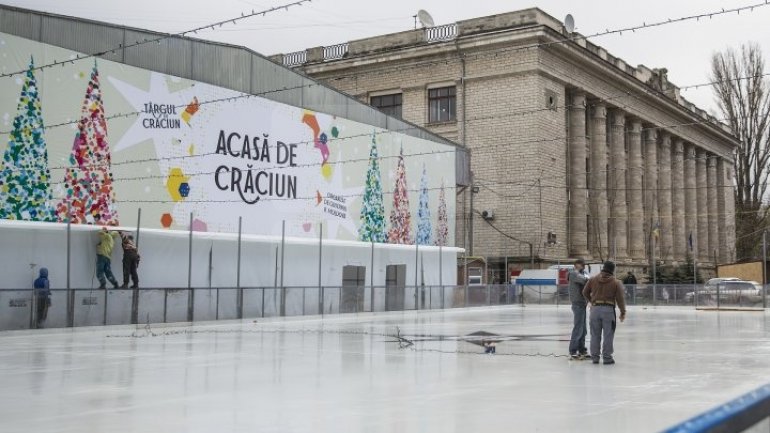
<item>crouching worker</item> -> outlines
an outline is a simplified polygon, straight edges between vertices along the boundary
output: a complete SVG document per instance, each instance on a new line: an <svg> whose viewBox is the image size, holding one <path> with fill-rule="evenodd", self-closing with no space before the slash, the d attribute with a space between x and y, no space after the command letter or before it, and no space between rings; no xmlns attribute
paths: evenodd
<svg viewBox="0 0 770 433"><path fill-rule="evenodd" d="M613 343L616 326L616 314L615 307L619 307L621 323L625 320L626 310L623 284L614 276L615 264L611 260L604 263L600 273L588 280L583 290L583 295L591 305L590 314L590 325L591 337L590 350L593 363L598 365L601 356L605 365L614 364L613 353Z"/></svg>
<svg viewBox="0 0 770 433"><path fill-rule="evenodd" d="M122 288L128 288L129 276L130 276L133 282L132 288L138 288L138 267L140 259L133 236L123 232L119 232L122 240L123 258L123 284Z"/></svg>
<svg viewBox="0 0 770 433"><path fill-rule="evenodd" d="M51 304L51 298L50 283L48 277L48 269L43 267L39 271L39 276L33 283L34 293L36 300L36 318L37 328L42 328L45 321L46 321L48 309Z"/></svg>

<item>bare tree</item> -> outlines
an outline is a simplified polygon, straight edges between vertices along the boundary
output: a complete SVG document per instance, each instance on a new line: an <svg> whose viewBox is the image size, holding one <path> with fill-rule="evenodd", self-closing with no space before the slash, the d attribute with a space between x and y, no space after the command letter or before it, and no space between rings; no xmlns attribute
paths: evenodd
<svg viewBox="0 0 770 433"><path fill-rule="evenodd" d="M765 64L759 45L755 43L749 43L741 46L740 50L731 49L713 54L711 77L717 83L714 87L717 102L722 115L727 122L740 143L734 154L736 188L735 195L736 225L736 255L738 259L757 257L761 236L752 236L758 228L767 226L770 209L764 200L768 189L770 170L770 144L768 134L770 110L770 97L768 93L768 84L764 77Z"/></svg>

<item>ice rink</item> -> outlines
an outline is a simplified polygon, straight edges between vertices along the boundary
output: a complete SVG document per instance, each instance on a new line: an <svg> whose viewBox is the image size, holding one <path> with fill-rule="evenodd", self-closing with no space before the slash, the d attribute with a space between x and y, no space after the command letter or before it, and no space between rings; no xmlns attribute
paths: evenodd
<svg viewBox="0 0 770 433"><path fill-rule="evenodd" d="M572 316L569 306L512 306L480 309L329 316L324 318L268 319L198 324L192 326L108 327L0 333L0 430L6 433L85 432L167 433L172 432L472 432L495 431L526 432L655 432L763 384L770 378L770 345L767 312L710 312L672 307L632 308L616 335L616 366L604 366L558 357L520 355L527 354L565 354ZM483 348L466 340L475 332L499 333L498 355L482 355ZM415 343L408 347L391 336L397 333Z"/></svg>

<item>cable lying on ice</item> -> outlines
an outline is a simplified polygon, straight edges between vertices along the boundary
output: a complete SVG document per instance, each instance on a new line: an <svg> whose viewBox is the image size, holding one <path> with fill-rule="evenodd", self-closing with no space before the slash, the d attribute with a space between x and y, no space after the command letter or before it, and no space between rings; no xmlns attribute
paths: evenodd
<svg viewBox="0 0 770 433"><path fill-rule="evenodd" d="M483 336L449 337L441 335L429 335L409 336L402 334L401 329L397 326L395 334L353 330L305 329L270 329L266 328L254 329L196 329L192 328L161 330L156 330L148 323L130 334L120 335L107 335L107 338L149 338L204 334L273 334L306 335L348 335L365 336L386 338L388 343L397 343L399 349L417 352L463 355L488 355L493 354L497 356L565 358L569 355L535 352L531 353L515 352L497 352L495 346L504 341L513 341L515 338L496 336ZM443 349L425 346L432 341L453 341L479 345L482 350ZM530 336L521 336L515 340L522 340Z"/></svg>

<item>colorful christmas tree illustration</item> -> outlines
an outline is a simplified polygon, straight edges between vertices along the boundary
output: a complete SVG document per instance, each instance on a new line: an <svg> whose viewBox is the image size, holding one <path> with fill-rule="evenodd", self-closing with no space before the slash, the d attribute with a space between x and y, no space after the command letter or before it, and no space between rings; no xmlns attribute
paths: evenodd
<svg viewBox="0 0 770 433"><path fill-rule="evenodd" d="M0 174L0 218L5 219L43 221L54 221L54 212L51 202L50 175L46 145L44 137L44 126L38 89L34 73L34 60L31 59L28 71L25 75L8 146L4 154Z"/></svg>
<svg viewBox="0 0 770 433"><path fill-rule="evenodd" d="M428 179L425 165L424 164L420 187L420 193L418 209L418 222L416 242L420 245L432 245L432 232L431 215L429 205Z"/></svg>
<svg viewBox="0 0 770 433"><path fill-rule="evenodd" d="M447 246L448 236L449 231L448 228L448 218L444 184L442 180L442 183L439 194L438 218L436 232L436 246Z"/></svg>
<svg viewBox="0 0 770 433"><path fill-rule="evenodd" d="M379 160L376 142L376 134L373 133L369 159L369 165L367 171L362 207L360 216L361 224L359 231L359 241L374 242L384 243L387 238L381 182L381 176L379 166Z"/></svg>
<svg viewBox="0 0 770 433"><path fill-rule="evenodd" d="M68 168L65 177L65 197L57 208L58 219L64 223L69 217L73 223L80 223L104 225L118 225L118 217L114 197L111 168L111 158L108 141L107 128L97 66L95 62L94 65L81 110L81 117L77 126L78 130L75 137L69 163L74 166Z"/></svg>
<svg viewBox="0 0 770 433"><path fill-rule="evenodd" d="M412 244L411 229L411 217L409 205L403 148L401 148L396 173L396 183L393 195L393 207L390 217L390 230L388 234L388 242L395 244Z"/></svg>

